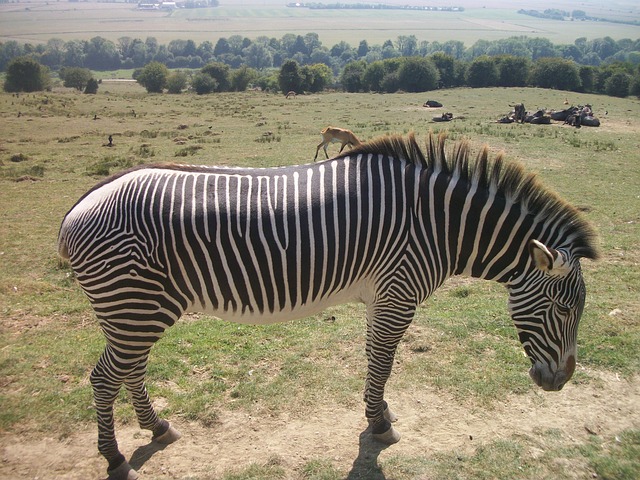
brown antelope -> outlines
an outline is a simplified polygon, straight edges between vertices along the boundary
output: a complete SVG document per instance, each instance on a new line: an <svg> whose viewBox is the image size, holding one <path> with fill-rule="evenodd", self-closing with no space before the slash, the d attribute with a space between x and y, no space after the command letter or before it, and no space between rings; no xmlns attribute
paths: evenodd
<svg viewBox="0 0 640 480"><path fill-rule="evenodd" d="M294 91L289 91L285 96L285 98L296 97L297 93Z"/></svg>
<svg viewBox="0 0 640 480"><path fill-rule="evenodd" d="M321 134L323 138L322 142L317 147L316 154L314 158L314 162L317 159L318 153L321 147L323 147L326 158L328 158L327 148L330 143L335 142L341 143L340 153L342 152L346 145L355 146L359 146L363 144L350 130L329 126L322 130Z"/></svg>

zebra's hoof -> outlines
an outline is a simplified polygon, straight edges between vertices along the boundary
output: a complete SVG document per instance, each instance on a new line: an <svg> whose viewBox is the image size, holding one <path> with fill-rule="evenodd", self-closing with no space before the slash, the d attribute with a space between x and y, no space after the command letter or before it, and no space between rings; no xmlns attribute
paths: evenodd
<svg viewBox="0 0 640 480"><path fill-rule="evenodd" d="M374 439L381 442L389 445L397 443L401 438L401 436L398 431L391 426L387 431L379 434L372 434Z"/></svg>
<svg viewBox="0 0 640 480"><path fill-rule="evenodd" d="M153 438L153 441L158 442L156 443L167 445L173 443L181 438L181 433L170 425L166 432L158 436Z"/></svg>
<svg viewBox="0 0 640 480"><path fill-rule="evenodd" d="M138 474L125 460L121 465L114 469L108 471L108 480L135 480L139 478Z"/></svg>
<svg viewBox="0 0 640 480"><path fill-rule="evenodd" d="M396 414L390 410L388 406L384 410L383 414L384 418L388 421L392 423L393 423L397 422L398 418Z"/></svg>

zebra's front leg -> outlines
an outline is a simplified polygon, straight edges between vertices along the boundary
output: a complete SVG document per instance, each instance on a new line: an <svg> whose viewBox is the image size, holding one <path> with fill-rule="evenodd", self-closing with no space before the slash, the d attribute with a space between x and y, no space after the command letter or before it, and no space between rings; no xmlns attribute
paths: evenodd
<svg viewBox="0 0 640 480"><path fill-rule="evenodd" d="M404 318L395 315L385 320L384 316L374 313L374 309L368 309L367 351L368 365L367 380L365 390L366 416L370 424L373 437L383 443L392 444L400 441L400 435L392 425L397 419L396 415L392 412L384 398L384 389L391 372L397 347L402 337L413 317L413 310Z"/></svg>
<svg viewBox="0 0 640 480"><path fill-rule="evenodd" d="M397 443L401 437L399 433L391 424L397 420L397 416L390 410L388 405L384 398L384 389L386 382L390 375L394 357L393 352L388 359L382 359L390 354L373 351L369 361L369 365L365 390L365 413L370 425L373 438L387 444Z"/></svg>

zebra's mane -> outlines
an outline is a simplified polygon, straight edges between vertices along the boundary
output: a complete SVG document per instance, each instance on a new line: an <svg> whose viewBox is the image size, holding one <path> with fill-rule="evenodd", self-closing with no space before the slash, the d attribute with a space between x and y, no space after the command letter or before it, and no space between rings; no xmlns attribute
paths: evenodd
<svg viewBox="0 0 640 480"><path fill-rule="evenodd" d="M484 146L473 162L470 158L470 146L467 140L456 142L448 154L445 148L446 134L429 134L426 140L426 155L417 142L414 134L410 133L406 138L399 135L384 136L365 143L349 151L347 155L370 154L380 154L404 160L431 170L458 177L476 184L479 189L494 190L503 197L524 206L531 214L549 221L559 220L566 232L565 236L572 238L572 249L576 255L586 258L597 259L598 253L595 244L595 232L578 210L542 184L537 175L526 170L522 164L514 161L506 161L502 153L497 154L492 161L489 157L489 147Z"/></svg>

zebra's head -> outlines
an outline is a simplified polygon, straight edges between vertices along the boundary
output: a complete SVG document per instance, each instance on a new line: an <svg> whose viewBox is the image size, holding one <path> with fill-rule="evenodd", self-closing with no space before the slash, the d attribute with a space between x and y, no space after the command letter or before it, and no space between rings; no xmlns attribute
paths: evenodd
<svg viewBox="0 0 640 480"><path fill-rule="evenodd" d="M577 341L577 332L585 301L585 288L578 256L573 256L569 250L549 248L535 239L529 243L529 267L524 275L515 283L509 285L509 310L518 331L519 338L532 364L529 374L537 385L548 391L559 391L572 376L576 365Z"/></svg>

